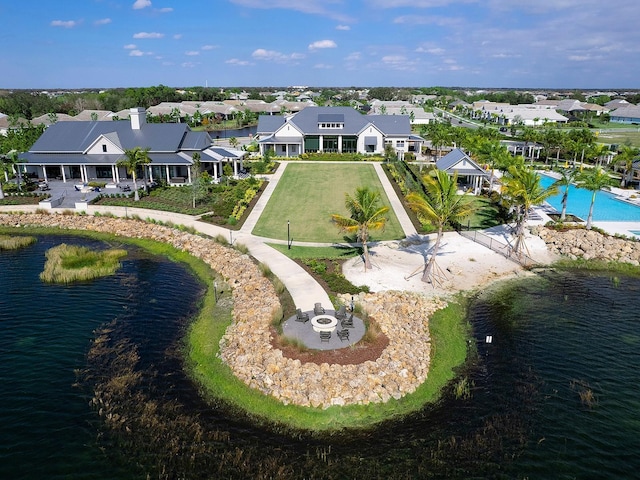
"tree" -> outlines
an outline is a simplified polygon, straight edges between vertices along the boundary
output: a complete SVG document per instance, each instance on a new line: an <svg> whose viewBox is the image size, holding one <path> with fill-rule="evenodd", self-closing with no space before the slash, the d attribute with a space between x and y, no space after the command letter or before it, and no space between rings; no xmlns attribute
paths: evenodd
<svg viewBox="0 0 640 480"><path fill-rule="evenodd" d="M125 167L128 173L132 175L134 186L134 201L139 201L139 193L137 187L136 176L136 172L139 167L145 168L151 161L148 155L150 148L143 149L139 146L134 148L125 150L125 157L117 161L117 166Z"/></svg>
<svg viewBox="0 0 640 480"><path fill-rule="evenodd" d="M200 180L201 160L201 156L199 152L194 152L192 155L191 175L192 191L192 208L195 209L197 200L200 198L202 191L202 186Z"/></svg>
<svg viewBox="0 0 640 480"><path fill-rule="evenodd" d="M384 158L386 162L389 162L394 161L398 159L398 155L396 151L391 143L386 143L384 149Z"/></svg>
<svg viewBox="0 0 640 480"><path fill-rule="evenodd" d="M229 140L230 145L234 148L237 148L239 142L235 136L232 136Z"/></svg>
<svg viewBox="0 0 640 480"><path fill-rule="evenodd" d="M558 193L558 186L552 185L546 189L540 185L540 175L531 168L524 167L520 168L513 166L508 169L508 175L503 178L503 191L504 197L508 199L515 210L515 218L516 222L515 233L516 238L513 250L517 255L521 250L524 245L524 228L526 224L531 207L542 204L548 198Z"/></svg>
<svg viewBox="0 0 640 480"><path fill-rule="evenodd" d="M633 166L634 162L640 154L640 149L627 145L623 145L621 148L620 153L618 154L616 163L623 167L623 174L621 180L621 187L624 188L633 180Z"/></svg>
<svg viewBox="0 0 640 480"><path fill-rule="evenodd" d="M592 192L592 195L589 212L587 220L586 229L590 230L592 226L592 221L595 201L597 192L602 189L609 190L610 186L611 180L607 172L600 165L591 169L584 171L580 176L577 182L578 187L583 188Z"/></svg>
<svg viewBox="0 0 640 480"><path fill-rule="evenodd" d="M426 191L426 196L416 192L408 193L407 198L409 207L418 213L418 215L432 223L437 229L437 236L429 258L425 263L422 277L422 281L433 284L437 273L435 268L437 256L443 235L444 226L448 223L454 222L458 223L472 212L472 206L467 196L457 194L457 173L451 177L444 170L435 170L432 175L424 175L423 180Z"/></svg>
<svg viewBox="0 0 640 480"><path fill-rule="evenodd" d="M569 188L576 178L577 174L575 169L564 169L560 172L562 177L554 183L558 188L563 188L562 205L562 209L560 219L561 223L565 220L566 216L567 205Z"/></svg>
<svg viewBox="0 0 640 480"><path fill-rule="evenodd" d="M356 238L360 240L363 250L363 255L365 270L371 269L368 247L369 234L371 230L379 230L384 228L388 219L384 216L389 210L389 206L380 206L381 199L379 191L372 190L367 187L358 187L353 197L345 193L345 206L349 212L349 216L338 214L331 214L332 221L343 231L350 233L356 233Z"/></svg>

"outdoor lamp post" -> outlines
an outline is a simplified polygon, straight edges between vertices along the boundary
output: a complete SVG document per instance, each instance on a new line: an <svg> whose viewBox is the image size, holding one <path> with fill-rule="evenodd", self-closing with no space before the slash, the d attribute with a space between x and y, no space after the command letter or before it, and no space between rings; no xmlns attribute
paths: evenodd
<svg viewBox="0 0 640 480"><path fill-rule="evenodd" d="M291 247L290 232L290 222L291 221L287 220L287 242L288 248L290 251Z"/></svg>
<svg viewBox="0 0 640 480"><path fill-rule="evenodd" d="M214 281L214 300L217 305L218 297L217 299L218 294L217 289L217 283L218 282Z"/></svg>

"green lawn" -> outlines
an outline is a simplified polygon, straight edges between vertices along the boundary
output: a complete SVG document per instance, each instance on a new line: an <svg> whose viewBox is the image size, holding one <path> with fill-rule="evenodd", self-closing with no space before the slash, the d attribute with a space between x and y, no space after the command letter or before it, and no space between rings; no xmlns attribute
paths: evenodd
<svg viewBox="0 0 640 480"><path fill-rule="evenodd" d="M291 163L287 167L252 233L264 237L280 239L287 239L287 220L289 220L291 236L294 241L319 242L344 242L344 236L331 221L331 213L349 214L345 206L345 194L353 195L357 187L366 186L379 191L384 205L391 205L371 164L325 164L313 163L296 164ZM389 220L384 231L371 231L371 240L390 240L404 237L402 229L394 213L391 209L387 215Z"/></svg>

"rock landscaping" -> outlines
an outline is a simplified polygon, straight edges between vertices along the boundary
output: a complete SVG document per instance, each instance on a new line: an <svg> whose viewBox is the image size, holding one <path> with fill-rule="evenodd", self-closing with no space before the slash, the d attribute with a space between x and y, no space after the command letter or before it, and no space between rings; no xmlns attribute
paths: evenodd
<svg viewBox="0 0 640 480"><path fill-rule="evenodd" d="M429 330L429 320L433 313L446 305L444 301L408 292L387 292L375 294L359 294L356 301L368 315L375 320L389 342L377 359L346 365L307 362L285 357L282 350L272 347L271 322L281 309L274 287L261 273L257 265L247 255L209 239L173 228L129 219L68 215L24 214L0 214L0 224L14 227L31 226L57 227L63 229L88 230L135 238L143 238L167 243L200 258L225 278L231 287L234 302L233 321L220 341L220 357L245 384L286 404L325 408L335 405L378 403L400 398L413 391L427 379L430 363L431 341ZM348 305L350 295L342 300Z"/></svg>
<svg viewBox="0 0 640 480"><path fill-rule="evenodd" d="M577 229L571 229L563 231L540 227L536 232L545 242L552 253L556 253L573 259L582 258L587 260L594 259L632 264L636 266L640 266L640 242L633 241L611 236L605 235L593 230Z"/></svg>

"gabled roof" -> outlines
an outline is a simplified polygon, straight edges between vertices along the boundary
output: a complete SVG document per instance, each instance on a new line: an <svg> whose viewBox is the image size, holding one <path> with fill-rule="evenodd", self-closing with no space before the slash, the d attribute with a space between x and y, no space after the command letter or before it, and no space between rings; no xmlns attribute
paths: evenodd
<svg viewBox="0 0 640 480"><path fill-rule="evenodd" d="M456 148L440 159L436 163L436 167L441 170L451 173L458 172L459 175L481 175L485 176L488 174L480 166L460 149ZM463 168L454 168L462 163L466 163Z"/></svg>
<svg viewBox="0 0 640 480"><path fill-rule="evenodd" d="M187 125L178 123L154 124L143 124L139 130L132 129L130 121L121 121L101 122L97 121L81 122L58 122L50 126L36 142L29 151L37 153L83 153L99 136L103 135L124 149L131 149L136 147L151 148L150 152L176 152L182 148L183 141L189 133L193 134L188 137L191 149L195 145L206 142L207 138L196 138L199 134L209 136L204 132L191 132Z"/></svg>
<svg viewBox="0 0 640 480"><path fill-rule="evenodd" d="M356 135L363 131L370 123L386 135L408 135L411 131L409 115L364 115L350 107L307 107L290 118L289 122L306 135L332 134L351 135ZM285 118L281 116L260 116L257 133L267 134L275 132L284 124ZM318 127L322 123L343 123L343 128L335 129Z"/></svg>

